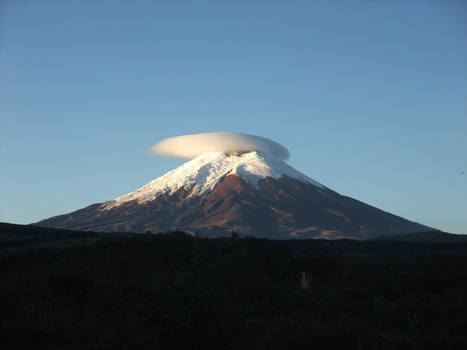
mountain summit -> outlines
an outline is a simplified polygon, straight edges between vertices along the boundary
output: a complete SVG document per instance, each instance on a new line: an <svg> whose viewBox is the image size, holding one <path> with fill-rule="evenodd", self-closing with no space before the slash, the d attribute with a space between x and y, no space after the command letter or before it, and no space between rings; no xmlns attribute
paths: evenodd
<svg viewBox="0 0 467 350"><path fill-rule="evenodd" d="M203 154L147 184L136 191L119 197L114 201L106 203L105 208L109 209L130 201L136 200L139 204L154 200L158 197L166 193L172 194L182 188L188 193L188 197L199 196L212 191L226 176L233 175L238 176L255 189L260 190L259 181L267 177L278 179L283 176L287 176L305 183L309 183L324 189L322 185L297 171L283 161L270 156L267 158L255 151L251 152L231 152L227 153L219 152L212 152Z"/></svg>
<svg viewBox="0 0 467 350"><path fill-rule="evenodd" d="M81 210L47 219L37 223L43 226L73 229L102 231L157 232L180 229L193 233L199 231L202 235L225 236L234 231L240 234L278 239L295 238L320 238L333 239L344 238L367 239L382 235L396 235L405 233L423 231L430 228L388 213L356 200L339 194L294 169L283 160L271 153L263 153L256 151L210 152L202 154L135 191L106 202L94 204Z"/></svg>

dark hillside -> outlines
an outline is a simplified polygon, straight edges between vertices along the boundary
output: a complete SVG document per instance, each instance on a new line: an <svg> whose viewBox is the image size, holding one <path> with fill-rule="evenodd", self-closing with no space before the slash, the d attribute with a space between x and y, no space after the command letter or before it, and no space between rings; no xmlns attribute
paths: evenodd
<svg viewBox="0 0 467 350"><path fill-rule="evenodd" d="M4 248L0 251L0 349L304 349L463 349L467 348L467 244L441 244L394 242L324 241L275 241L255 239L211 239L190 237L181 232L167 234L123 236L100 236L83 244L32 249Z"/></svg>
<svg viewBox="0 0 467 350"><path fill-rule="evenodd" d="M28 225L21 225L5 223L0 223L0 249L27 249L56 248L88 244L92 244L103 238L112 238L117 239L132 236L132 234L124 233L98 233L91 231L83 231L52 228Z"/></svg>
<svg viewBox="0 0 467 350"><path fill-rule="evenodd" d="M457 234L453 234L440 231L425 231L423 232L418 232L406 234L397 235L389 236L380 236L371 240L376 241L394 241L417 242L425 242L446 243L467 242L467 235Z"/></svg>

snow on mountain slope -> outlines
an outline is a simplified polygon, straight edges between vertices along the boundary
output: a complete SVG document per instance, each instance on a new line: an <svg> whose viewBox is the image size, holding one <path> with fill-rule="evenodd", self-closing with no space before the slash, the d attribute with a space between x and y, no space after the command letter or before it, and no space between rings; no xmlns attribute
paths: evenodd
<svg viewBox="0 0 467 350"><path fill-rule="evenodd" d="M289 166L285 161L253 151L246 153L234 153L212 152L203 154L158 178L152 181L135 191L121 196L112 201L105 202L102 206L102 210L108 210L129 201L137 200L138 204L153 200L164 193L173 193L182 187L186 190L191 190L190 196L201 195L212 190L221 180L225 176L233 174L239 176L259 190L258 184L259 180L268 177L277 179L283 176L287 176L305 183L309 183L320 188L325 188L324 186Z"/></svg>

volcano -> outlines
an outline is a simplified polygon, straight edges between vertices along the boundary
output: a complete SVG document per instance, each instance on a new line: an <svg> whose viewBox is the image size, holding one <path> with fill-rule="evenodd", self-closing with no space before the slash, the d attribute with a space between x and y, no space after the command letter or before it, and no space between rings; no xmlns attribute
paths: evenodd
<svg viewBox="0 0 467 350"><path fill-rule="evenodd" d="M41 221L35 225L59 228L100 231L141 232L165 232L171 230L183 230L189 233L217 237L230 236L233 231L239 234L276 239L305 238L339 239L343 238L364 239L430 230L429 227L410 221L335 192L291 167L285 160L257 151L236 152L210 152L202 154L133 192L124 195L110 201L94 204L71 213L54 217Z"/></svg>

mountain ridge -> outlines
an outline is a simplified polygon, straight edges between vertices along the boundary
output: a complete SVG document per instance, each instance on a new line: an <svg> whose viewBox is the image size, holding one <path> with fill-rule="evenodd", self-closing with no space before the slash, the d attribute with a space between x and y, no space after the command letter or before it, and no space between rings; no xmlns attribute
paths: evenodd
<svg viewBox="0 0 467 350"><path fill-rule="evenodd" d="M333 191L299 172L283 161L265 156L256 152L248 152L231 154L218 152L201 155L131 193L119 197L112 201L97 203L74 212L40 221L38 225L54 227L100 231L161 232L180 229L193 234L199 232L209 236L228 236L234 231L239 234L278 239L292 238L355 239L367 239L380 235L391 235L430 230L430 228L407 220Z"/></svg>

